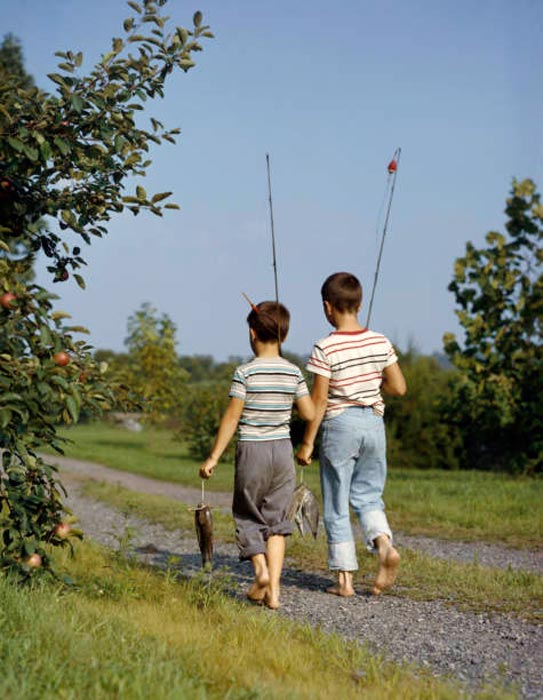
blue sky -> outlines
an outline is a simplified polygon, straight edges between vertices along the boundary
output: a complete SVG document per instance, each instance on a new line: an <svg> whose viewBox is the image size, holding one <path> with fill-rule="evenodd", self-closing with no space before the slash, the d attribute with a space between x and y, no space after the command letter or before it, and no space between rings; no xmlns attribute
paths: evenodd
<svg viewBox="0 0 543 700"><path fill-rule="evenodd" d="M190 26L193 12L199 8L217 38L207 41L193 71L175 76L167 86L165 99L149 107L149 114L183 130L176 146L157 147L144 185L148 192L172 190L182 210L163 217L123 215L112 221L108 237L87 249L86 292L70 281L54 288L61 296L58 306L89 327L94 346L122 351L128 316L147 300L177 323L180 354L212 354L218 359L249 354L245 318L248 311L242 290L256 301L274 297L265 154L271 161L280 297L293 314L287 349L303 354L329 330L321 310L319 291L323 279L332 272L349 269L360 277L369 300L381 232L379 216L386 187L386 166L398 145L402 154L371 324L403 348L411 341L423 352L441 351L443 332L458 330L452 294L447 291L455 259L463 254L466 240L482 246L487 230L504 230L503 210L513 177L530 177L543 187L543 41L543 4L538 0L409 0L347 0L334 3L317 0L209 0L205 2L170 0L166 7L174 25ZM42 88L52 87L45 75L55 69L57 50L82 50L85 70L109 49L112 36L122 36L122 21L131 11L122 0L17 0L0 0L4 32L13 31L23 42L27 69ZM39 272L39 282L48 285L47 275Z"/></svg>

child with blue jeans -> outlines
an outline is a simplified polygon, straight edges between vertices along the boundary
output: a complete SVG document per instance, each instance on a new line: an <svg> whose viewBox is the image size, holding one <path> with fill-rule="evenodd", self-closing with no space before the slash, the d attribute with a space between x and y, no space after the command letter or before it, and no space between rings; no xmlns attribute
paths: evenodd
<svg viewBox="0 0 543 700"><path fill-rule="evenodd" d="M352 572L358 569L349 510L349 504L359 519L368 550L378 554L379 565L372 592L377 595L394 583L398 572L400 557L392 543L392 533L385 514L382 496L386 479L386 443L383 419L384 407L381 391L400 397L406 393L406 384L394 349L388 339L361 326L358 317L362 301L362 289L357 277L341 271L327 278L321 290L325 316L336 330L315 344L306 368L314 374L312 397L316 411L315 419L307 424L302 445L297 454L298 463L304 466L310 464L316 436L322 421L321 449L319 457L325 528L328 542L328 567L337 573L337 583L326 592L346 597L353 596Z"/></svg>
<svg viewBox="0 0 543 700"><path fill-rule="evenodd" d="M256 357L235 369L230 392L230 402L222 419L210 455L201 466L199 471L201 478L208 479L213 473L221 456L239 426L239 438L236 450L235 479L232 511L236 527L236 540L242 560L250 559L254 569L254 580L247 593L247 597L254 602L264 602L271 610L280 607L279 588L285 549L285 537L292 533L292 524L287 517L295 486L295 470L290 431L291 408L295 402L301 418L308 421L314 418L315 411L301 370L280 355L280 346L288 334L290 316L288 310L279 302L267 301L253 306L248 318L250 345Z"/></svg>

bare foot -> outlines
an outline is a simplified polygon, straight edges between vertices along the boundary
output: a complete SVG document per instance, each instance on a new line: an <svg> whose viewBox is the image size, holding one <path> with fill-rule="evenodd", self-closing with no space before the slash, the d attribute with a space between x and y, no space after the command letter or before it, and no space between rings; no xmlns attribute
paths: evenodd
<svg viewBox="0 0 543 700"><path fill-rule="evenodd" d="M355 595L352 583L352 572L348 571L338 571L337 577L337 584L326 589L327 593L343 597L351 597Z"/></svg>
<svg viewBox="0 0 543 700"><path fill-rule="evenodd" d="M247 592L247 598L255 602L262 602L267 594L269 583L269 576L267 571L265 572L261 572L260 575L256 576L254 581L249 588Z"/></svg>
<svg viewBox="0 0 543 700"><path fill-rule="evenodd" d="M379 551L379 567L372 591L373 595L380 595L381 592L391 587L394 583L398 574L400 560L400 556L396 549L391 545L387 548Z"/></svg>
<svg viewBox="0 0 543 700"><path fill-rule="evenodd" d="M342 589L339 585L335 585L326 589L326 593L336 595L342 597L351 597L355 595L354 590Z"/></svg>
<svg viewBox="0 0 543 700"><path fill-rule="evenodd" d="M269 589L267 589L264 598L264 603L269 609L276 610L280 608L279 595L277 594L272 594Z"/></svg>

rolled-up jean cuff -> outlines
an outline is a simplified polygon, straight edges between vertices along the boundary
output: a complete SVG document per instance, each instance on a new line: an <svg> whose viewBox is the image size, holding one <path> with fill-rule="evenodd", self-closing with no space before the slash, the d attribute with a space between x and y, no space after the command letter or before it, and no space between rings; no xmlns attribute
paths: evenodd
<svg viewBox="0 0 543 700"><path fill-rule="evenodd" d="M373 553L377 551L375 540L379 535L385 535L389 537L391 544L393 539L392 532L390 528L384 510L374 510L367 512L361 514L360 519L364 535L364 540L368 551Z"/></svg>
<svg viewBox="0 0 543 700"><path fill-rule="evenodd" d="M346 541L348 542L332 543L328 543L328 565L330 570L349 571L354 571L358 570L358 564L356 556L354 541Z"/></svg>

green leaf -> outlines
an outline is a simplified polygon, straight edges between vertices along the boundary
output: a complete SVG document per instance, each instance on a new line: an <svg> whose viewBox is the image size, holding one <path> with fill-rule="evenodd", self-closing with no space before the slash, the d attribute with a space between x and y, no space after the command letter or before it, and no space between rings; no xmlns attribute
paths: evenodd
<svg viewBox="0 0 543 700"><path fill-rule="evenodd" d="M79 274L75 274L75 272L73 276L76 281L78 285L81 289L85 289L86 287L86 285L84 279Z"/></svg>
<svg viewBox="0 0 543 700"><path fill-rule="evenodd" d="M74 423L77 423L79 416L79 410L77 406L76 402L72 396L68 396L66 401L66 405L69 413Z"/></svg>
<svg viewBox="0 0 543 700"><path fill-rule="evenodd" d="M202 12L198 11L196 13L195 11L193 18L193 22L195 27L199 27L201 25L203 17Z"/></svg>
<svg viewBox="0 0 543 700"><path fill-rule="evenodd" d="M71 318L71 316L69 313L62 311L56 311L58 312L53 312L50 316L52 320L59 320L67 318Z"/></svg>
<svg viewBox="0 0 543 700"><path fill-rule="evenodd" d="M34 162L38 160L39 156L39 152L37 149L25 144L24 147L24 152L28 159Z"/></svg>
<svg viewBox="0 0 543 700"><path fill-rule="evenodd" d="M67 84L64 79L61 75L52 73L53 74L48 74L48 78L62 87L66 87L68 85Z"/></svg>
<svg viewBox="0 0 543 700"><path fill-rule="evenodd" d="M163 200L171 196L173 192L165 192L154 195L152 198L150 202L154 204Z"/></svg>
<svg viewBox="0 0 543 700"><path fill-rule="evenodd" d="M182 45L185 45L187 41L189 36L188 32L185 28L179 27L176 31Z"/></svg>
<svg viewBox="0 0 543 700"><path fill-rule="evenodd" d="M43 160L46 162L51 158L52 153L50 144L46 141L43 141L40 145L40 152Z"/></svg>
<svg viewBox="0 0 543 700"><path fill-rule="evenodd" d="M50 383L59 386L63 389L67 390L69 385L68 384L65 378L59 375L52 375L50 378Z"/></svg>
<svg viewBox="0 0 543 700"><path fill-rule="evenodd" d="M0 401L7 403L7 402L12 401L22 401L23 397L19 394L12 392L6 392L8 393L0 394Z"/></svg>
<svg viewBox="0 0 543 700"><path fill-rule="evenodd" d="M12 148L18 152L22 152L25 148L25 144L21 141L20 140L10 136L7 136L7 141Z"/></svg>
<svg viewBox="0 0 543 700"><path fill-rule="evenodd" d="M50 331L48 327L49 326L42 325L40 328L40 337L43 344L48 346L52 344L52 339Z"/></svg>
<svg viewBox="0 0 543 700"><path fill-rule="evenodd" d="M62 155L66 155L70 152L70 148L67 142L65 141L61 138L57 136L54 140L54 143L60 151Z"/></svg>
<svg viewBox="0 0 543 700"><path fill-rule="evenodd" d="M61 213L61 217L64 222L69 226L72 226L76 224L76 221L75 216L72 211L68 210L62 210Z"/></svg>
<svg viewBox="0 0 543 700"><path fill-rule="evenodd" d="M139 202L144 201L147 199L147 195L146 191L143 187L138 185L136 188L136 194Z"/></svg>
<svg viewBox="0 0 543 700"><path fill-rule="evenodd" d="M79 95L75 94L73 94L70 101L73 108L77 113L79 113L83 110L84 103L82 99Z"/></svg>
<svg viewBox="0 0 543 700"><path fill-rule="evenodd" d="M137 12L141 14L142 10L141 6L136 2L133 0L129 0L127 4L133 9Z"/></svg>

